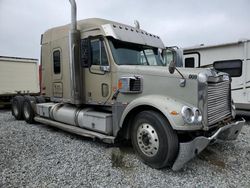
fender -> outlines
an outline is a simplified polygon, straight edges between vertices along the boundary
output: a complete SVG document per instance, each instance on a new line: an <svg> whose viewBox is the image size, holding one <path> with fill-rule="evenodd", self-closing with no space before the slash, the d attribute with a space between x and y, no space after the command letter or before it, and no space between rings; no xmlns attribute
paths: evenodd
<svg viewBox="0 0 250 188"><path fill-rule="evenodd" d="M168 120L170 124L174 130L196 130L201 129L202 125L188 125L184 122L181 114L181 110L184 105L186 105L191 106L188 104L186 104L166 96L156 95L146 95L148 96L143 96L136 99L129 103L128 105L123 112L119 125L121 128L123 125L124 121L126 117L131 111L132 110L140 106L145 106L145 105L153 107L159 110Z"/></svg>

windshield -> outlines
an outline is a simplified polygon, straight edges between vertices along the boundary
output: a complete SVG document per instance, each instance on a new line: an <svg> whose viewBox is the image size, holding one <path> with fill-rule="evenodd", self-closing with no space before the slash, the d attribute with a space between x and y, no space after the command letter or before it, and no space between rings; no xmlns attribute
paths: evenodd
<svg viewBox="0 0 250 188"><path fill-rule="evenodd" d="M158 50L158 48L151 47L138 44L130 43L117 40L111 39L110 44L113 56L116 63L116 64L121 65L135 65L156 66L163 66L163 61L161 56Z"/></svg>

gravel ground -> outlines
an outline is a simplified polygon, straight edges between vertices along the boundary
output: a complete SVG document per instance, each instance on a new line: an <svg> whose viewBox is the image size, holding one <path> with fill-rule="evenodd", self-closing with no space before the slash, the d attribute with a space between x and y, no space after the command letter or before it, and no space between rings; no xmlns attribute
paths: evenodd
<svg viewBox="0 0 250 188"><path fill-rule="evenodd" d="M184 169L179 172L174 172L170 169L156 170L149 167L140 162L130 146L123 146L117 147L70 134L47 126L38 124L30 125L22 121L16 121L8 110L0 110L0 187L250 187L250 125L244 126L238 140L233 142L219 143L210 146L196 158L187 164Z"/></svg>

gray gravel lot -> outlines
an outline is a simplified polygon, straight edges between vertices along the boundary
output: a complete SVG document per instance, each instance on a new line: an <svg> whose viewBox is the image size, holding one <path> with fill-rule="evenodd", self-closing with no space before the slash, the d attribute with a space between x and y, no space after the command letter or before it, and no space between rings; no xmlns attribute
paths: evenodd
<svg viewBox="0 0 250 188"><path fill-rule="evenodd" d="M32 125L27 124L23 121L16 121L8 110L0 110L0 187L250 187L250 125L245 126L237 141L222 143L218 143L210 146L196 158L186 165L186 166L181 172L174 172L169 169L159 170L152 169L139 161L130 146L117 147L70 134L47 126L38 124Z"/></svg>

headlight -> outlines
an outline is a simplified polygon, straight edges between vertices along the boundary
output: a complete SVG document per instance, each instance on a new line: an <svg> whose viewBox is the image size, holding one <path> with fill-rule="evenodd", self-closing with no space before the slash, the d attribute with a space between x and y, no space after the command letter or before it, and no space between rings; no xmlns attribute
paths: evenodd
<svg viewBox="0 0 250 188"><path fill-rule="evenodd" d="M183 106L182 110L181 111L182 116L184 121L189 124L194 124L201 123L202 119L202 116L200 110L197 108L191 108L187 106Z"/></svg>
<svg viewBox="0 0 250 188"><path fill-rule="evenodd" d="M193 108L194 114L194 123L200 123L202 120L202 116L201 111L197 108Z"/></svg>
<svg viewBox="0 0 250 188"><path fill-rule="evenodd" d="M183 118L186 123L191 124L193 123L194 119L194 115L192 109L190 107L184 106L182 109L181 113Z"/></svg>

